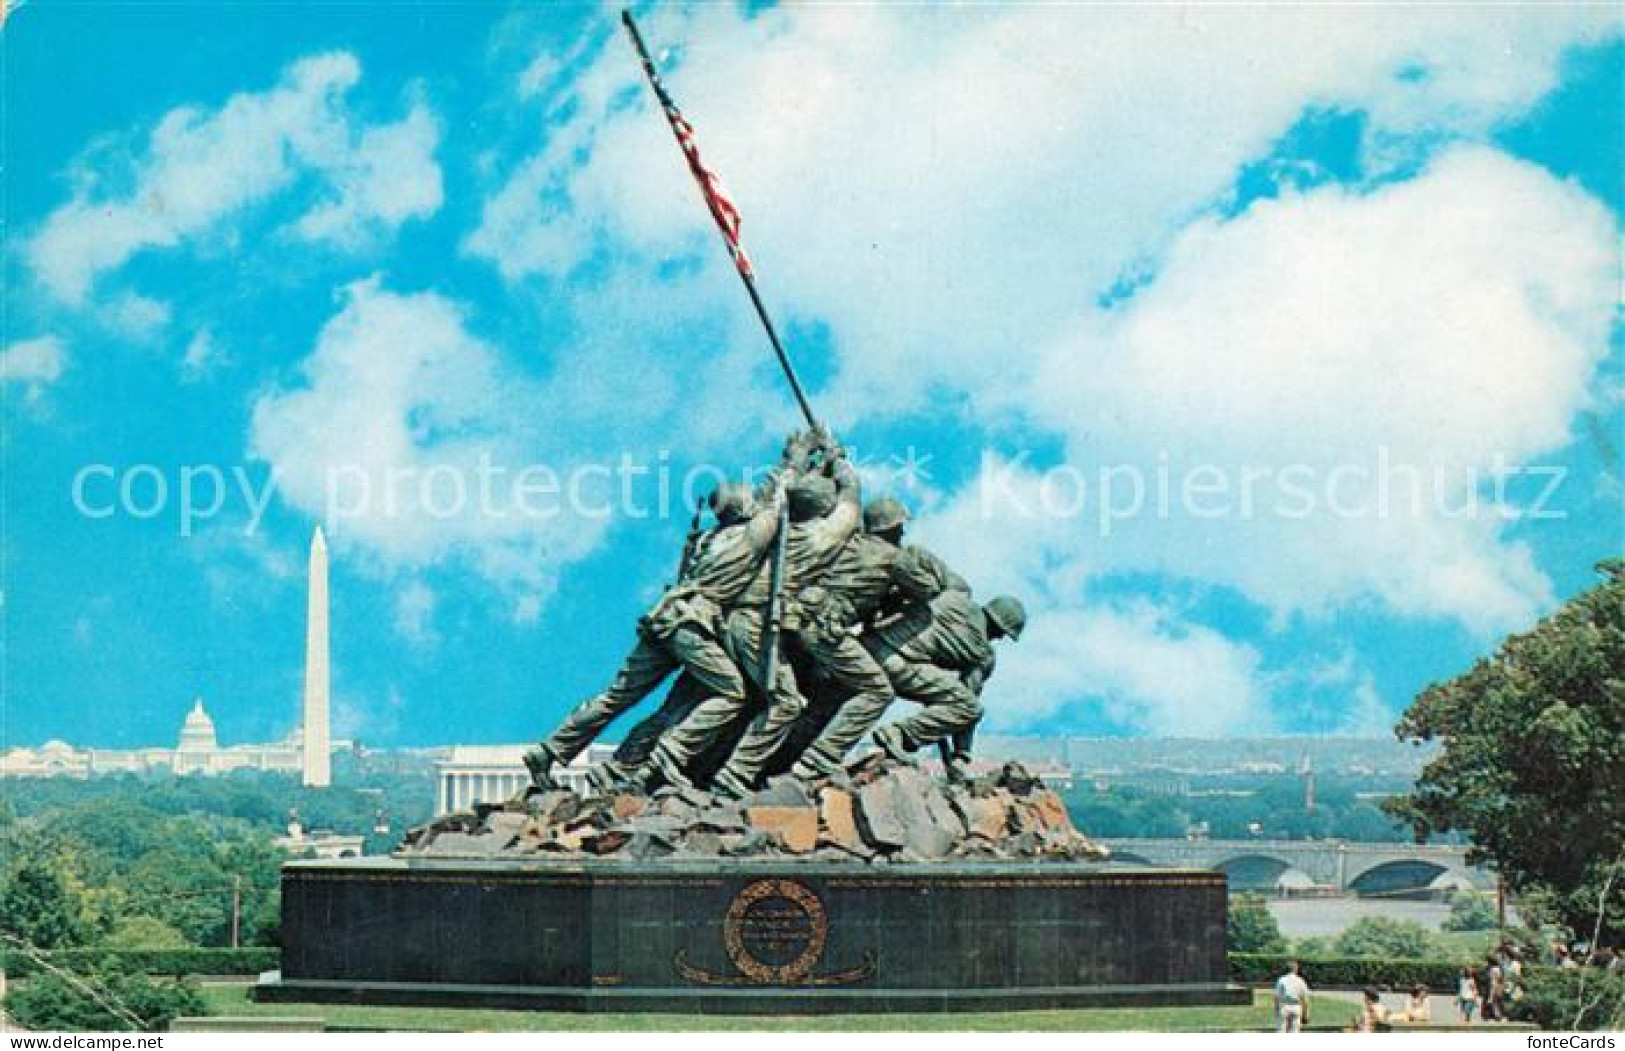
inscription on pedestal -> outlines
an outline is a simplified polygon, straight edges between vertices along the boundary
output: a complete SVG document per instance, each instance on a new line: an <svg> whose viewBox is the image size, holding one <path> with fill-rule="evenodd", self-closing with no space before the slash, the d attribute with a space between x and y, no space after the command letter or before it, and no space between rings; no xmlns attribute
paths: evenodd
<svg viewBox="0 0 1625 1051"><path fill-rule="evenodd" d="M773 878L750 883L731 903L724 924L724 943L730 961L745 977L762 984L797 984L806 979L821 958L828 936L828 919L818 896L799 882Z"/></svg>
<svg viewBox="0 0 1625 1051"><path fill-rule="evenodd" d="M722 933L725 952L738 974L720 975L689 963L685 951L679 950L673 961L679 976L692 983L706 985L820 986L853 984L873 978L874 954L866 954L864 966L815 975L829 938L829 917L819 896L805 884L791 879L763 879L747 884L732 900L723 921Z"/></svg>

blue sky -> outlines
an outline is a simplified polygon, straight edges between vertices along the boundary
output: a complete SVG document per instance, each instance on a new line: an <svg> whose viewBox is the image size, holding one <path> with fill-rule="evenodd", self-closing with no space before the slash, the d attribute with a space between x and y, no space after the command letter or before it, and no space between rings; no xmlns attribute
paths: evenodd
<svg viewBox="0 0 1625 1051"><path fill-rule="evenodd" d="M734 192L767 298L823 412L863 459L870 488L903 494L924 538L986 593L1022 595L1034 621L988 690L995 727L1043 734L1379 733L1420 687L1451 674L1591 583L1593 562L1621 551L1619 253L1625 48L1614 8L790 8L718 5L648 10L643 26L711 162ZM614 9L598 6L71 4L29 0L5 23L4 492L5 740L118 746L166 741L201 694L227 743L281 735L295 724L301 672L304 547L320 519L332 539L337 730L378 745L533 739L611 673L678 554L687 514L649 515L660 470L739 469L771 459L795 416L753 317L617 26ZM579 497L518 514L525 468L585 481ZM446 495L485 474L488 500L451 507ZM619 499L622 459L650 469Z"/></svg>

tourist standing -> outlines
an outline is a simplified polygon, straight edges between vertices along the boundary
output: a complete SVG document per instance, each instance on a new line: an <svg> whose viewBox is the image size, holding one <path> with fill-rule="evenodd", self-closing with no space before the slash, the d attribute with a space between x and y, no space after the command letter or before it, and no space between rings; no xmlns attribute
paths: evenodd
<svg viewBox="0 0 1625 1051"><path fill-rule="evenodd" d="M1310 988L1300 974L1300 965L1296 960L1289 962L1287 970L1275 983L1273 996L1279 1032L1299 1032L1308 1021Z"/></svg>
<svg viewBox="0 0 1625 1051"><path fill-rule="evenodd" d="M1524 994L1523 982L1524 976L1524 967L1519 950L1514 947L1509 949L1509 959L1505 965L1507 989L1507 998L1509 1002L1515 1003L1521 1000Z"/></svg>
<svg viewBox="0 0 1625 1051"><path fill-rule="evenodd" d="M1482 1007L1482 1016L1485 1021L1505 1021L1506 1017L1504 1009L1506 994L1505 972L1495 956L1486 957L1485 970L1484 1000Z"/></svg>
<svg viewBox="0 0 1625 1051"><path fill-rule="evenodd" d="M1471 966L1462 967L1458 988L1457 1003L1463 1022L1471 1023L1480 1001L1479 989Z"/></svg>

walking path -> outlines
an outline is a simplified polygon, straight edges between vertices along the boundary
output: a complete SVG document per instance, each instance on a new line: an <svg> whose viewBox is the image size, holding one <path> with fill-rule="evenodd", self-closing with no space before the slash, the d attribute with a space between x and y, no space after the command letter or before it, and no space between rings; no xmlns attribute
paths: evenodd
<svg viewBox="0 0 1625 1051"><path fill-rule="evenodd" d="M1430 1020L1437 1023L1460 1024L1462 1020L1455 997L1449 994L1431 993L1429 998ZM1358 990L1339 989L1322 991L1314 990L1311 995L1359 1005L1363 1003L1363 993ZM1409 998L1402 992L1379 992L1380 1002L1393 1015L1405 1010ZM1483 1020L1475 1014L1474 1021L1475 1026Z"/></svg>

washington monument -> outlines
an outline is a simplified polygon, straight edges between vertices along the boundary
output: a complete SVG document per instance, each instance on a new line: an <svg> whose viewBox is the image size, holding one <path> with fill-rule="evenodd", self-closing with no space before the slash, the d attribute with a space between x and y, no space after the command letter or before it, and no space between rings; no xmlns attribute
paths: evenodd
<svg viewBox="0 0 1625 1051"><path fill-rule="evenodd" d="M328 561L324 535L319 525L313 535L309 554L306 659L303 704L303 784L308 787L327 787L331 785L329 715Z"/></svg>

